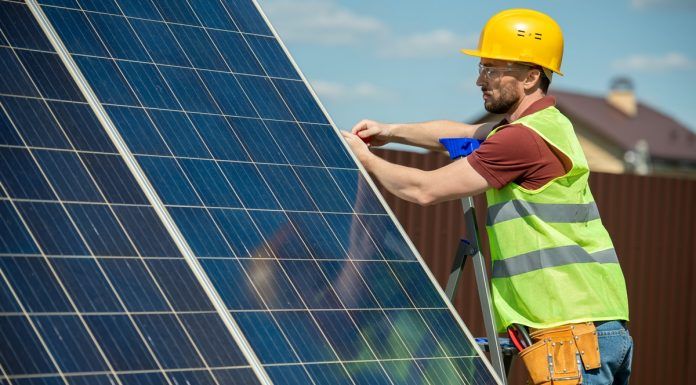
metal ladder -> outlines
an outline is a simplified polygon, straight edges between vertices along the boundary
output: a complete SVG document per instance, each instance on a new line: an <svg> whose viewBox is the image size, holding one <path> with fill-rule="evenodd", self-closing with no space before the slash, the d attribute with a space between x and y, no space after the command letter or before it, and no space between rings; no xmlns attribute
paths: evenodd
<svg viewBox="0 0 696 385"><path fill-rule="evenodd" d="M473 261L478 294L480 302L487 338L476 338L477 342L482 349L489 352L493 367L505 385L512 360L517 351L507 338L499 338L493 311L487 272L484 258L480 250L480 245L474 207L474 202L472 197L461 198L466 232L469 239L461 239L458 246L445 290L449 300L453 302L456 291L466 261L470 256ZM467 156L477 148L480 142L469 138L444 138L439 141L449 150L450 157L454 160Z"/></svg>

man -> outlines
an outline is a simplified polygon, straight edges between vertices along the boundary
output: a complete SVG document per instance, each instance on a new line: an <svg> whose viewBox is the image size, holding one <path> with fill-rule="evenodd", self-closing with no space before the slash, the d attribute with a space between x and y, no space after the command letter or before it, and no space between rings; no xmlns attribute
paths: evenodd
<svg viewBox="0 0 696 385"><path fill-rule="evenodd" d="M628 307L624 278L610 238L602 224L588 185L588 165L570 122L555 107L555 98L546 95L553 73L560 73L564 41L560 28L549 16L532 10L512 9L495 14L483 28L477 49L463 52L480 58L477 86L481 87L485 107L489 112L504 114L506 119L497 124L470 125L451 121L434 121L410 124L385 124L369 120L362 120L343 136L360 162L391 192L403 199L425 205L486 192L488 204L488 231L492 260L492 289L497 322L502 331L513 325L522 325L530 331L534 343L520 353L534 384L627 384L631 369L632 341L627 331ZM408 144L442 151L438 139L446 137L471 137L485 139L480 148L469 156L434 171L424 171L390 163L371 153L368 148L391 142Z"/></svg>

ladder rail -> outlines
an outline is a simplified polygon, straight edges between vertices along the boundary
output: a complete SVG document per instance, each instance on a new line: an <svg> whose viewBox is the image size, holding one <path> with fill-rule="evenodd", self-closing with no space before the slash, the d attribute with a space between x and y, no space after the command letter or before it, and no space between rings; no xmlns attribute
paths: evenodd
<svg viewBox="0 0 696 385"><path fill-rule="evenodd" d="M445 292L452 302L456 293L456 290L467 256L471 255L473 260L479 298L488 341L488 346L492 365L505 385L507 385L507 370L512 356L508 354L507 365L503 358L503 354L501 344L498 338L484 257L481 252L475 213L474 208L474 202L472 197L463 197L461 200L466 230L469 241L460 242L455 259L446 287ZM439 141L447 151L452 160L464 158L479 148L483 140L472 138L440 138Z"/></svg>
<svg viewBox="0 0 696 385"><path fill-rule="evenodd" d="M461 242L458 248L454 263L445 290L447 296L453 301L467 255L471 255L473 260L478 292L486 333L488 339L491 362L504 384L507 384L507 372L497 331L493 310L485 262L484 258L480 250L480 245L474 209L474 202L472 197L461 198L463 208L466 231L469 238L469 243Z"/></svg>

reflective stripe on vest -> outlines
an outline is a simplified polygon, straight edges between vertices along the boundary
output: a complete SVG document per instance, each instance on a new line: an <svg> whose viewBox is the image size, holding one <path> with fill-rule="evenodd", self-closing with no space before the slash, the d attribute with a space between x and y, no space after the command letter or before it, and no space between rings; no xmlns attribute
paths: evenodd
<svg viewBox="0 0 696 385"><path fill-rule="evenodd" d="M576 245L537 250L527 253L502 260L494 261L492 271L492 278L504 278L526 273L544 268L561 266L576 263L619 263L618 258L613 248L592 253L589 253L582 248Z"/></svg>
<svg viewBox="0 0 696 385"><path fill-rule="evenodd" d="M593 202L586 204L567 204L545 203L537 203L518 200L510 201L496 204L488 208L488 214L487 225L489 226L506 221L526 216L535 215L545 222L560 223L586 222L599 218L599 213L596 204Z"/></svg>

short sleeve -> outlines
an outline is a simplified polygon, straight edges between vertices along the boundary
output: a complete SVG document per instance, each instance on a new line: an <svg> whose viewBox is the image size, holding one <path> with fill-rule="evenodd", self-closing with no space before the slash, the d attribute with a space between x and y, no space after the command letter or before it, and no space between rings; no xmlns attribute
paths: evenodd
<svg viewBox="0 0 696 385"><path fill-rule="evenodd" d="M503 128L483 142L480 148L468 157L469 163L494 188L499 189L512 182L516 183L528 189L534 189L542 186L552 179L565 173L562 162L554 154L543 139L531 129L519 124L515 124Z"/></svg>

